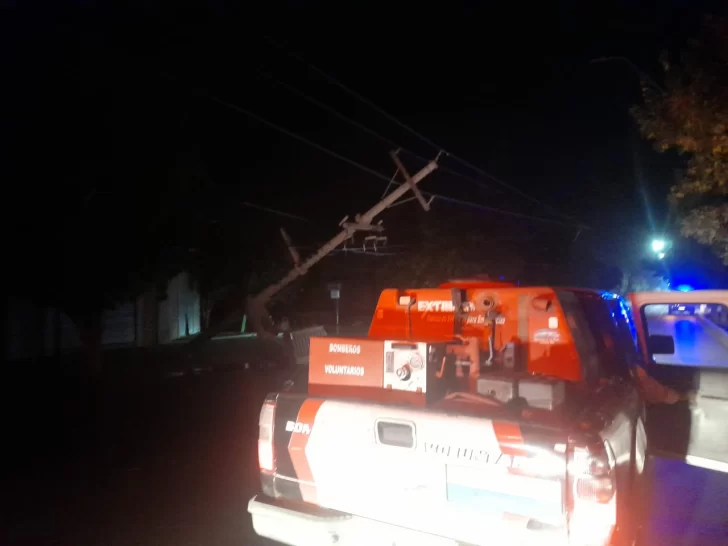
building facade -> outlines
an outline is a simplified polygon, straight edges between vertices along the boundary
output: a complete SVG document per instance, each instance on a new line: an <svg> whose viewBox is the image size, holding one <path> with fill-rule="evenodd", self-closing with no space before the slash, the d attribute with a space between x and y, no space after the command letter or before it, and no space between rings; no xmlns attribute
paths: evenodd
<svg viewBox="0 0 728 546"><path fill-rule="evenodd" d="M133 302L121 304L114 309L105 311L102 316L102 342L105 348L141 346L151 346L162 343L170 343L199 333L201 325L200 308L200 296L188 272L182 272L169 281L164 294L151 290L141 295ZM11 360L37 358L80 349L81 343L76 326L66 314L56 309L40 307L18 299L11 298L8 305L7 338L7 357Z"/></svg>

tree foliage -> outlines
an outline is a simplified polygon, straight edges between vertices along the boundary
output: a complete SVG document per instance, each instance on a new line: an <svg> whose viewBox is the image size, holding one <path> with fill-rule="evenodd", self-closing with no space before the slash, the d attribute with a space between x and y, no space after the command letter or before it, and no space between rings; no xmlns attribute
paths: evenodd
<svg viewBox="0 0 728 546"><path fill-rule="evenodd" d="M612 291L616 292L623 296L627 296L629 293L636 292L665 291L669 290L670 286L665 277L643 264L642 266L629 270L623 271L621 280L618 285L613 287Z"/></svg>
<svg viewBox="0 0 728 546"><path fill-rule="evenodd" d="M681 215L681 233L711 247L724 263L728 264L728 18L707 17L700 38L692 42L675 65L671 64L667 56L663 56L665 91L659 91L644 84L643 89L644 105L632 109L643 137L653 141L659 151L673 150L690 155L684 176L671 190L671 198Z"/></svg>
<svg viewBox="0 0 728 546"><path fill-rule="evenodd" d="M522 248L502 237L503 233L488 228L481 215L453 214L453 210L434 207L429 213L417 211L418 221L412 225L414 232L409 235L405 250L395 257L393 264L383 276L388 286L405 287L434 287L451 279L466 278L484 274L496 280L502 277L514 281L523 269Z"/></svg>

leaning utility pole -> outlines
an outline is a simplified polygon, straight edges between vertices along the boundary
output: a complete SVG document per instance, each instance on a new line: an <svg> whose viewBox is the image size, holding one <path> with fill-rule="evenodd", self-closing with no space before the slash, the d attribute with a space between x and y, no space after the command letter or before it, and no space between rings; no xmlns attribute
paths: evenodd
<svg viewBox="0 0 728 546"><path fill-rule="evenodd" d="M257 295L247 299L247 316L256 332L261 336L268 334L268 330L265 326L265 322L268 317L265 307L272 297L294 281L307 273L309 269L353 236L356 232L361 231L382 232L384 228L379 224L372 224L373 220L411 189L424 209L429 211L429 204L424 199L416 185L435 170L438 166L437 162L442 152L432 161L411 177L399 159L397 150L390 153L397 169L404 177L405 183L399 185L365 213L355 216L354 222L348 222L348 215L340 223L342 229L339 233L326 243L315 253L308 258L301 262L289 238L285 232L281 233L294 261L294 268L279 281L267 287ZM212 330L201 334L189 343L195 346L204 341L213 337L217 334ZM224 319L223 324L229 322Z"/></svg>
<svg viewBox="0 0 728 546"><path fill-rule="evenodd" d="M248 299L248 310L251 321L256 331L261 335L265 330L263 323L265 312L265 306L274 295L298 278L306 274L310 268L333 251L359 231L370 231L381 232L384 228L380 225L373 225L372 221L380 214L396 202L401 197L411 189L426 212L430 206L424 199L416 185L437 168L438 155L436 159L430 162L418 172L411 177L397 156L399 151L392 151L391 156L397 169L403 176L406 183L400 185L382 199L364 214L356 215L354 222L347 222L348 217L344 218L340 224L344 229L321 247L317 252L301 263L296 265L285 277L264 289L257 295Z"/></svg>

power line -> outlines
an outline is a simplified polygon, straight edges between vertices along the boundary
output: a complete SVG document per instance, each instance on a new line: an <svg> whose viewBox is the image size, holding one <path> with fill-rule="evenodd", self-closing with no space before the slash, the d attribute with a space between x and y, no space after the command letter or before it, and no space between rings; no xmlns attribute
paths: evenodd
<svg viewBox="0 0 728 546"><path fill-rule="evenodd" d="M250 117L265 125L317 149L322 152L332 156L369 174L394 185L401 185L401 183L391 181L390 177L342 155L264 118L244 108L221 99L217 96L205 93L205 97L225 107ZM499 213L542 222L551 223L574 227L574 224L552 219L535 216L491 207L430 192L422 192L424 195L445 201L491 212Z"/></svg>
<svg viewBox="0 0 728 546"><path fill-rule="evenodd" d="M410 132L431 146L439 150L442 149L437 144L382 109L371 101L345 85L337 79L307 61L300 55L288 50L282 45L274 40L269 36L264 36L265 40L279 49L291 57L306 65L311 69L356 98L367 105L376 110L396 124Z"/></svg>
<svg viewBox="0 0 728 546"><path fill-rule="evenodd" d="M347 86L334 77L308 62L301 56L288 50L283 46L268 36L264 36L265 40L291 57L308 66L308 68L375 110L397 125L408 131L439 151L444 149L435 142L401 121L368 99ZM464 159L447 152L451 158L485 177L531 201L551 211L554 215L577 222L580 226L585 227L579 220L564 214L554 208L514 186L494 176Z"/></svg>
<svg viewBox="0 0 728 546"><path fill-rule="evenodd" d="M428 163L428 159L405 148L400 144L382 135L376 131L341 113L332 107L321 101L309 95L292 85L275 78L270 74L263 74L276 85L283 87L295 95L327 111L342 120L358 128L393 147L402 151L423 162ZM464 179L481 187L493 190L493 188L481 181L453 170L445 166L440 166L439 170Z"/></svg>
<svg viewBox="0 0 728 546"><path fill-rule="evenodd" d="M208 94L204 94L207 98L221 105L250 117L261 123L281 132L290 137L305 143L323 152L362 170L374 176L388 181L389 178L376 171L323 146L283 127L267 120L256 114L246 109L223 100L216 96Z"/></svg>
<svg viewBox="0 0 728 546"><path fill-rule="evenodd" d="M244 201L241 204L244 206L255 209L285 217L301 221L307 222L310 221L306 218L279 210L267 207Z"/></svg>
<svg viewBox="0 0 728 546"><path fill-rule="evenodd" d="M555 219L541 217L493 207L465 200L450 197L424 191L420 192L426 197L433 197L439 200L471 208L525 219L529 219L545 223L549 223L571 227L580 227L564 221ZM395 205L413 200L413 197L398 203ZM401 183L393 181L392 185L400 185Z"/></svg>

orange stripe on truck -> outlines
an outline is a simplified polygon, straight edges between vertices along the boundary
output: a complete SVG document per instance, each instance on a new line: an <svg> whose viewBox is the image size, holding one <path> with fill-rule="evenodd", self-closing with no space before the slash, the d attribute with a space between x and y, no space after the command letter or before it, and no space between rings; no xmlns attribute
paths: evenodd
<svg viewBox="0 0 728 546"><path fill-rule="evenodd" d="M520 427L518 424L506 422L494 421L492 425L502 453L506 455L515 456L525 455L526 453L522 447L524 442Z"/></svg>
<svg viewBox="0 0 728 546"><path fill-rule="evenodd" d="M306 502L313 503L317 503L317 498L315 482L306 454L306 449L310 435L310 433L300 432L291 432L288 448L289 455L298 481L302 499ZM310 431L313 430L316 416L324 400L316 399L309 399L304 401L298 413L296 421L308 425Z"/></svg>

